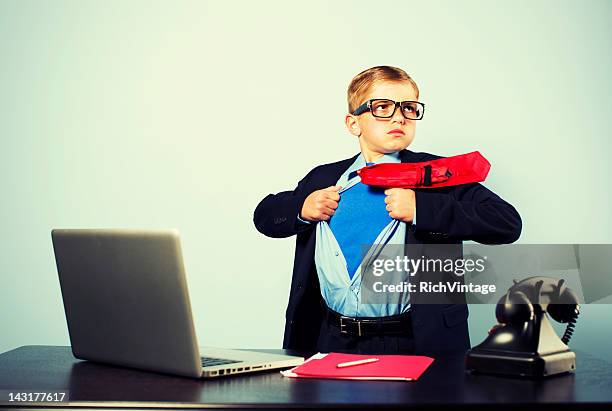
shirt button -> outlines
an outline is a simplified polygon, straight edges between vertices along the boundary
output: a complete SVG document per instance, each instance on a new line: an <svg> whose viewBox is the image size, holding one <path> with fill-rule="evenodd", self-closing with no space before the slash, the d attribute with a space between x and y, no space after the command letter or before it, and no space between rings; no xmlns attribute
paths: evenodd
<svg viewBox="0 0 612 411"><path fill-rule="evenodd" d="M339 256L339 252L337 250L335 253L335 256Z"/></svg>

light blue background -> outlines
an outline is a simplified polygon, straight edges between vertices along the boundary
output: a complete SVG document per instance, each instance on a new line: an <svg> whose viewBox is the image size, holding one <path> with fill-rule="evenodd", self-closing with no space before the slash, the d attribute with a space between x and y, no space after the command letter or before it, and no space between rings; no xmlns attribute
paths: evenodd
<svg viewBox="0 0 612 411"><path fill-rule="evenodd" d="M291 188L312 166L352 156L359 149L356 141L345 129L346 89L352 77L367 67L384 64L402 67L416 79L427 107L426 118L418 124L413 150L452 155L479 149L494 164L486 185L516 206L524 220L521 243L612 243L610 151L612 2L606 1L434 1L374 3L370 1L249 2L245 1L0 1L0 172L2 230L0 301L0 352L26 344L69 344L50 238L51 228L116 227L174 227L180 229L200 344L239 347L280 347L293 258L293 241L263 238L252 226L252 211L265 194ZM572 346L609 358L611 306L585 306ZM478 344L494 321L494 306L472 307L472 342Z"/></svg>

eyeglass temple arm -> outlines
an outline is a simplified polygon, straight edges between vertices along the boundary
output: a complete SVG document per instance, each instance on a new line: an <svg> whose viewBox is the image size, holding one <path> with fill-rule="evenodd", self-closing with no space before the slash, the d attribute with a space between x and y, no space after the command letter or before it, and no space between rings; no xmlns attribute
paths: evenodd
<svg viewBox="0 0 612 411"><path fill-rule="evenodd" d="M370 108L370 104L371 102L369 100L367 101L357 108L356 108L352 114L353 115L358 115L363 113L369 110Z"/></svg>

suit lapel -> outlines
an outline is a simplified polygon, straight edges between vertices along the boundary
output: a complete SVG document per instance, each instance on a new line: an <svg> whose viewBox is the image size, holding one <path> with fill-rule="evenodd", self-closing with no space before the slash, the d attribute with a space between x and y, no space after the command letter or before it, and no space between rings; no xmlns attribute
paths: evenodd
<svg viewBox="0 0 612 411"><path fill-rule="evenodd" d="M330 165L329 166L329 170L320 177L320 182L323 188L335 185L338 180L343 173L351 166L356 159L359 154L358 154L350 158Z"/></svg>
<svg viewBox="0 0 612 411"><path fill-rule="evenodd" d="M409 150L402 150L400 153L400 158L402 163L409 163L418 162L419 160L417 157L416 153L413 152Z"/></svg>

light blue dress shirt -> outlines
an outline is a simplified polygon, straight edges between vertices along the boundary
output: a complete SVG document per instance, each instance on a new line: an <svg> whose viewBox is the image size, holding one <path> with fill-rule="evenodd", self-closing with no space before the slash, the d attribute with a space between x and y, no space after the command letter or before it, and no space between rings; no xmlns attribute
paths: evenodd
<svg viewBox="0 0 612 411"><path fill-rule="evenodd" d="M319 221L316 227L315 263L322 295L328 307L341 314L352 317L380 317L400 314L408 310L410 305L408 293L391 293L381 294L385 299L386 303L374 304L361 302L361 293L360 289L362 278L361 274L363 261L359 264L353 276L349 275L346 259L327 221ZM365 262L377 257L382 251L387 258L395 258L397 253L402 252L399 256L403 258L403 247L385 247L389 244L399 245L404 244L407 226L404 222L392 218L389 223L382 229L374 241L372 247L365 256ZM351 173L366 166L363 155L359 155L351 166L341 175L336 184L342 186L339 195L360 183L360 177L348 178ZM401 162L398 152L385 155L375 163L397 163ZM417 223L415 218L412 224ZM380 201L385 201L383 196Z"/></svg>

